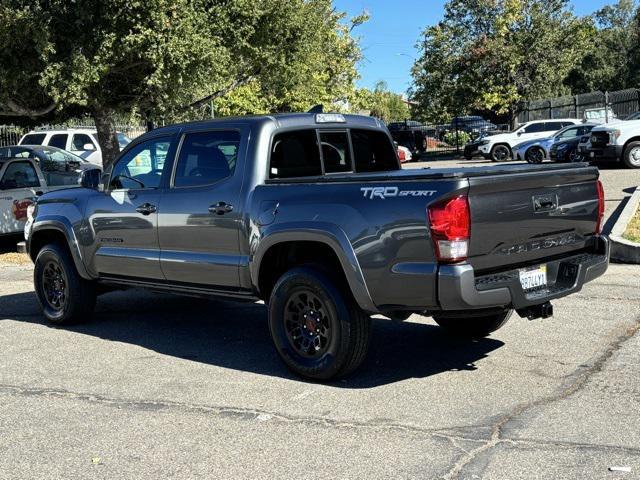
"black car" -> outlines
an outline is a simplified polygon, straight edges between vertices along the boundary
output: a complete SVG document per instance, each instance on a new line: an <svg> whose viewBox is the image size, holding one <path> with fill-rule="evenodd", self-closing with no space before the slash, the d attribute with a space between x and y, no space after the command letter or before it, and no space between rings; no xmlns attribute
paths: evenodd
<svg viewBox="0 0 640 480"><path fill-rule="evenodd" d="M497 129L496 125L479 116L464 116L460 117L456 117L452 120L450 128L453 131L457 130L466 132L473 136L477 136L487 132L493 131Z"/></svg>
<svg viewBox="0 0 640 480"><path fill-rule="evenodd" d="M574 137L554 143L551 147L549 153L549 157L552 161L561 163L572 162L578 162L582 161L582 154L578 150L578 146L584 136L583 134L578 136ZM584 126L584 127L589 127L585 133L589 133L595 125Z"/></svg>
<svg viewBox="0 0 640 480"><path fill-rule="evenodd" d="M431 137L436 138L437 132L435 128L421 125L418 121L406 121L404 122L393 122L388 124L387 127L393 139L396 143L409 149L414 157L418 157L421 153L425 152L427 144L426 138Z"/></svg>

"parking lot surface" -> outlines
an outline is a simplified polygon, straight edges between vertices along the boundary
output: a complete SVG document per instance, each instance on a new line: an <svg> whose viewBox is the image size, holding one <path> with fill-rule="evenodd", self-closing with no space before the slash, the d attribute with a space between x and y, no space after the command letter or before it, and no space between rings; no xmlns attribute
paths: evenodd
<svg viewBox="0 0 640 480"><path fill-rule="evenodd" d="M353 377L330 384L307 383L292 376L278 359L268 334L265 305L196 300L140 291L116 292L99 297L95 318L87 324L61 329L44 324L33 292L31 263L0 262L0 479L229 478L327 478L567 479L640 478L640 266L616 265L580 293L555 302L555 317L545 320L528 321L514 316L504 328L480 341L455 340L445 335L431 320L414 315L404 324L376 318L369 359ZM640 172L604 168L602 175L607 198L607 217L615 218L634 185L640 184ZM451 161L414 164L410 167L476 165L484 162ZM612 466L631 467L631 473L609 472Z"/></svg>

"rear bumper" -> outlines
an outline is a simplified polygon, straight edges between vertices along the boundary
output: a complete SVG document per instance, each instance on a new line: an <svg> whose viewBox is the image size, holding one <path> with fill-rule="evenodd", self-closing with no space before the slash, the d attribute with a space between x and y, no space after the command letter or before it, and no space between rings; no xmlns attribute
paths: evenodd
<svg viewBox="0 0 640 480"><path fill-rule="evenodd" d="M587 154L588 158L592 160L596 160L617 161L622 155L623 145L608 145L601 148L592 147L588 149Z"/></svg>
<svg viewBox="0 0 640 480"><path fill-rule="evenodd" d="M609 242L606 237L600 236L594 249L588 253L582 253L550 261L540 261L547 265L548 285L544 288L526 293L521 286L518 269L511 270L483 276L476 276L472 266L467 264L441 266L438 273L438 300L443 311L452 311L501 307L518 309L536 305L580 291L584 284L602 275L607 269L609 261Z"/></svg>

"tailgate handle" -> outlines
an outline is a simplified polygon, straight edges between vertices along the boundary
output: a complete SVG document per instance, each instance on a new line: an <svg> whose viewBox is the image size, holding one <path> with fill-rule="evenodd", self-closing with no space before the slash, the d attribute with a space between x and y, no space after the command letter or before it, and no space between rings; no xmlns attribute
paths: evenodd
<svg viewBox="0 0 640 480"><path fill-rule="evenodd" d="M556 210L558 202L556 195L539 195L537 196L532 196L534 208L534 212Z"/></svg>

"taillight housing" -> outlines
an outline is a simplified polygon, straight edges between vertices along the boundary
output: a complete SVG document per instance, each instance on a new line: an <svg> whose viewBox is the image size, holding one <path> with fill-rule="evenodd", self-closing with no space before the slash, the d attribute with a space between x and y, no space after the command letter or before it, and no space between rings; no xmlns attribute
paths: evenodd
<svg viewBox="0 0 640 480"><path fill-rule="evenodd" d="M404 151L400 149L397 150L398 157L400 161L401 162L407 161L406 160L406 156Z"/></svg>
<svg viewBox="0 0 640 480"><path fill-rule="evenodd" d="M428 207L428 215L431 233L438 261L448 263L453 263L465 260L468 255L471 221L467 195L462 195L433 204Z"/></svg>
<svg viewBox="0 0 640 480"><path fill-rule="evenodd" d="M598 215L595 233L599 235L602 231L605 206L605 198L604 189L602 184L599 179L597 182L598 206Z"/></svg>

